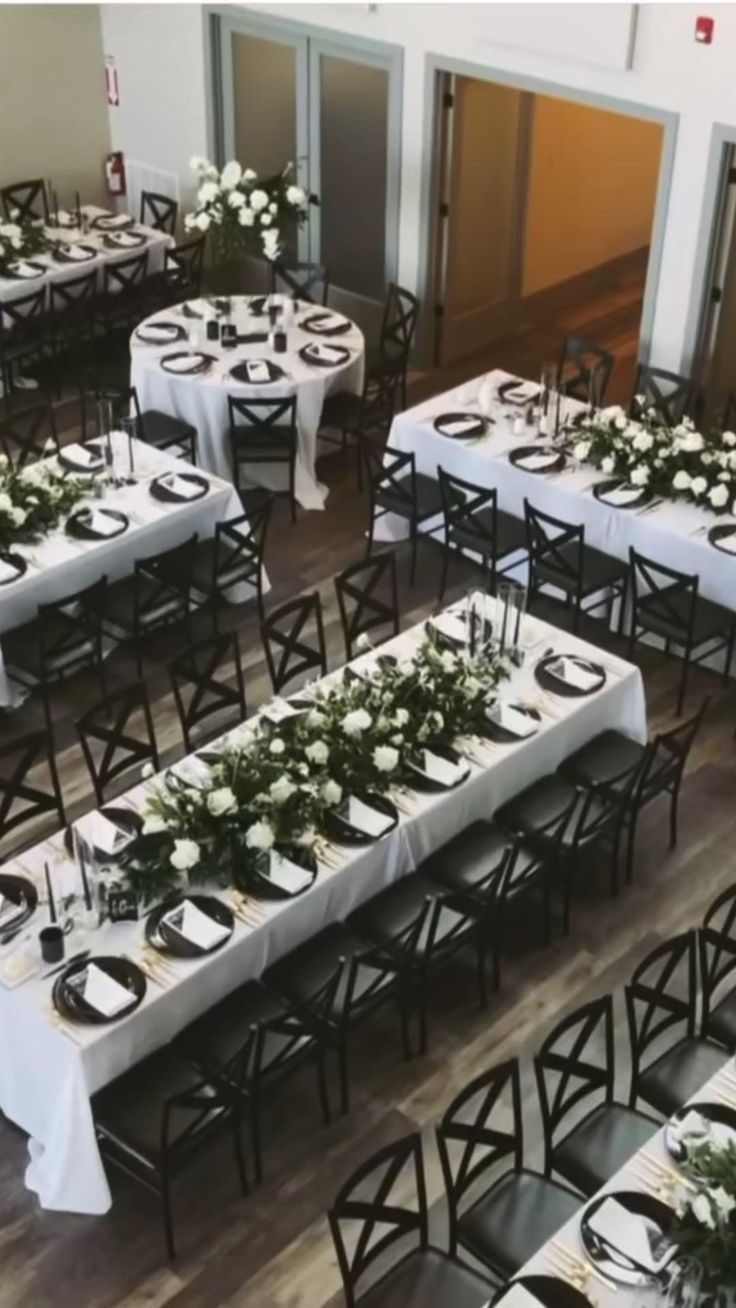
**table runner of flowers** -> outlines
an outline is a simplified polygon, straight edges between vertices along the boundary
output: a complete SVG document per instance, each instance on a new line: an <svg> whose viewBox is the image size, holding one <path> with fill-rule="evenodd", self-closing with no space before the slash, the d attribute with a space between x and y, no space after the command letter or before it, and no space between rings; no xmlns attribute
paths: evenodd
<svg viewBox="0 0 736 1308"><path fill-rule="evenodd" d="M0 455L0 550L6 551L19 544L32 542L49 533L64 519L80 500L89 495L94 479L69 477L55 471L45 462L32 463L23 468L13 467L5 455Z"/></svg>

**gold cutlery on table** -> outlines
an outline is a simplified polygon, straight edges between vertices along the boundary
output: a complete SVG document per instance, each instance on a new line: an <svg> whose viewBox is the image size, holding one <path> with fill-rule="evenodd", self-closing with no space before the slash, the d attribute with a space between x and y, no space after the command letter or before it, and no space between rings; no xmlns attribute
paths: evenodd
<svg viewBox="0 0 736 1308"><path fill-rule="evenodd" d="M579 1255L562 1244L555 1238L550 1241L549 1250L556 1253L571 1264L573 1269L579 1268L588 1276L596 1277L600 1282L613 1291L617 1291L619 1287L616 1283L603 1273L590 1261L586 1255Z"/></svg>
<svg viewBox="0 0 736 1308"><path fill-rule="evenodd" d="M632 1176L640 1187L643 1187L646 1192L666 1202L671 1200L675 1182L664 1176L657 1177L653 1172L649 1172L642 1166L637 1167L632 1163L629 1170Z"/></svg>
<svg viewBox="0 0 736 1308"><path fill-rule="evenodd" d="M160 987L164 989L168 988L170 981L163 972L158 970L150 959L145 957L137 958L130 954L126 954L122 956L142 970L145 976Z"/></svg>
<svg viewBox="0 0 736 1308"><path fill-rule="evenodd" d="M79 1036L74 1030L62 1017L53 1006L49 1006L48 1011L48 1017L51 1023L57 1030L68 1038L73 1043L79 1047L80 1041Z"/></svg>
<svg viewBox="0 0 736 1308"><path fill-rule="evenodd" d="M643 1150L637 1156L637 1160L646 1166L657 1176L669 1178L671 1185L696 1190L696 1185L679 1171L664 1162L655 1156Z"/></svg>

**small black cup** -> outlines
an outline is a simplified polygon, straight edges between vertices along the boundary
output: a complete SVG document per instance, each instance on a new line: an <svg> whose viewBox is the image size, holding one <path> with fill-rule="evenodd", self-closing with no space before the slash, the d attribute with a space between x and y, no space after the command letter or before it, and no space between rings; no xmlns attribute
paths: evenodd
<svg viewBox="0 0 736 1308"><path fill-rule="evenodd" d="M206 326L206 336L209 341L218 341L220 330L218 320L215 317L208 319Z"/></svg>
<svg viewBox="0 0 736 1308"><path fill-rule="evenodd" d="M221 346L224 348L234 348L237 342L237 332L235 324L230 322L223 322L221 326Z"/></svg>
<svg viewBox="0 0 736 1308"><path fill-rule="evenodd" d="M65 953L64 930L58 925L50 925L41 929L39 936L42 960L47 964L54 964L62 961Z"/></svg>
<svg viewBox="0 0 736 1308"><path fill-rule="evenodd" d="M287 337L285 331L275 331L273 334L273 349L275 353L285 353L287 349Z"/></svg>

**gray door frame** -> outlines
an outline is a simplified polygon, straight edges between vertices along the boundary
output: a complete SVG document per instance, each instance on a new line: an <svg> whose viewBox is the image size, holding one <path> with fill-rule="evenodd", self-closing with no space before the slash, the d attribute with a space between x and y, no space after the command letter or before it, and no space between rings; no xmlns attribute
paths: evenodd
<svg viewBox="0 0 736 1308"><path fill-rule="evenodd" d="M519 89L588 105L628 116L656 122L663 127L662 149L640 329L638 358L643 362L650 360L651 336L655 312L679 120L678 113L642 103L622 100L607 94L583 90L524 74L430 53L425 58L425 103L421 179L421 213L419 237L419 276L417 293L423 306L419 334L419 356L424 363L430 361L434 311L433 256L435 227L438 207L435 201L438 184L435 142L435 106L441 72L496 82Z"/></svg>
<svg viewBox="0 0 736 1308"><path fill-rule="evenodd" d="M709 315L711 287L718 250L726 179L724 173L725 146L736 145L736 126L718 122L713 124L697 241L680 369L683 374L689 376L694 369L699 372L703 363L702 352L704 347Z"/></svg>

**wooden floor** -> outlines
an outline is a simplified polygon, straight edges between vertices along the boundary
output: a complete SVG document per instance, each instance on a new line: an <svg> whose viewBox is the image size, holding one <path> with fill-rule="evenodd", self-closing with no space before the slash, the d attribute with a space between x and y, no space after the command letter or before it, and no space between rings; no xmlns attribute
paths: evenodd
<svg viewBox="0 0 736 1308"><path fill-rule="evenodd" d="M158 1308L335 1308L342 1303L339 1277L324 1215L333 1195L355 1166L373 1151L410 1129L421 1128L427 1143L429 1196L438 1201L442 1189L432 1139L433 1124L452 1095L477 1072L513 1054L523 1058L530 1163L539 1162L539 1129L529 1068L535 1047L564 1011L622 984L637 961L658 940L698 922L706 906L721 888L736 881L736 754L732 733L736 715L736 688L724 693L714 673L695 673L688 708L710 691L716 699L693 755L682 799L680 843L675 853L666 848L664 812L653 808L642 823L634 885L612 902L594 867L575 910L571 935L542 951L532 923L509 939L502 988L484 1012L477 1008L472 959L459 958L432 992L429 1055L405 1063L400 1055L398 1023L390 1012L360 1027L352 1048L353 1111L324 1130L310 1071L275 1094L265 1116L267 1182L242 1200L225 1146L205 1152L175 1191L175 1213L181 1256L173 1268L164 1261L156 1200L117 1174L111 1177L115 1205L107 1216L95 1219L43 1212L22 1182L27 1158L25 1137L0 1118L0 1308ZM274 603L317 586L328 606L327 632L332 664L342 660L331 577L361 554L367 502L357 496L352 461L333 455L322 464L330 492L326 513L302 513L294 528L280 506L266 553ZM89 788L71 730L74 718L95 691L82 677L60 696L54 716L63 750L62 783L72 811L90 804ZM399 553L403 626L430 611L436 602L439 550L429 542L421 547L417 585L409 588L406 552ZM177 641L168 637L151 644L145 673L156 703L156 726L171 757L181 750L163 668ZM671 720L678 665L650 652L642 654L652 728ZM267 694L255 617L248 607L230 614L244 651L250 707ZM588 621L581 634L620 653L623 646L598 623ZM111 662L112 681L122 683L133 674L130 657L116 653ZM39 719L33 702L12 718L18 729ZM461 594L471 574L463 565L453 574L454 594ZM543 612L564 625L563 612L550 604ZM436 1203L436 1235L442 1239L441 1203Z"/></svg>

